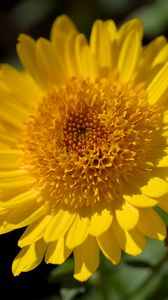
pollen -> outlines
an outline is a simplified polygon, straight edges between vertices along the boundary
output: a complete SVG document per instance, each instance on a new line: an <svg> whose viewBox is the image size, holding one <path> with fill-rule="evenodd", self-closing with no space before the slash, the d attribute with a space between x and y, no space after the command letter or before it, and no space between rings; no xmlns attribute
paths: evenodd
<svg viewBox="0 0 168 300"><path fill-rule="evenodd" d="M92 207L99 202L111 202L120 200L125 183L131 181L133 176L142 176L151 170L159 157L151 154L157 142L158 133L162 125L162 107L148 105L147 96L142 84L136 86L131 83L126 84L122 83L118 80L97 79L93 81L86 79L76 77L69 80L66 84L58 86L53 86L45 95L36 111L25 125L25 133L23 138L22 147L24 151L24 163L27 167L28 172L36 179L36 187L41 190L48 202L51 209L55 209L58 204L71 208L76 209L83 207Z"/></svg>

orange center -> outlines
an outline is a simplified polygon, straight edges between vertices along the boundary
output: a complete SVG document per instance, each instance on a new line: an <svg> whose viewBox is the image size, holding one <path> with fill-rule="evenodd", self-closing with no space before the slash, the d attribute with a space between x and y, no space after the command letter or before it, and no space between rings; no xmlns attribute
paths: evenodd
<svg viewBox="0 0 168 300"><path fill-rule="evenodd" d="M86 206L93 206L98 202L111 202L122 198L123 188L134 178L143 178L145 173L150 172L158 159L157 154L153 155L153 150L158 142L158 135L162 126L162 110L160 107L148 105L147 96L141 84L136 86L106 79L98 79L94 82L80 78L72 78L67 84L53 87L49 90L33 116L31 116L26 128L23 144L23 149L25 153L24 166L26 165L29 172L36 180L36 187L42 191L50 206L53 210L58 204L76 208ZM160 139L160 146L164 143L164 139Z"/></svg>
<svg viewBox="0 0 168 300"><path fill-rule="evenodd" d="M68 153L75 151L79 156L83 156L90 150L94 150L94 148L101 147L101 144L107 142L107 130L103 124L101 124L99 119L97 115L91 112L77 113L79 114L71 112L69 116L64 122L63 127L63 131L64 137L63 144L65 147Z"/></svg>

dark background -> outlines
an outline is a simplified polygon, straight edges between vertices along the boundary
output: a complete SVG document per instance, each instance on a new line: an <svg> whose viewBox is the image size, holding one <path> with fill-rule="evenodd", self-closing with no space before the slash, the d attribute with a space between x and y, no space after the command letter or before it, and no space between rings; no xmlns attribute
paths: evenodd
<svg viewBox="0 0 168 300"><path fill-rule="evenodd" d="M153 1L147 0L65 0L22 0L12 1L0 0L0 63L6 62L19 67L19 63L16 54L15 47L19 33L26 33L35 38L42 36L48 38L52 23L57 16L61 14L66 14L71 17L81 32L84 32L88 37L93 21L98 18L103 19L113 18L118 25L127 19L134 17L140 17L144 20L145 30L144 44L150 42L152 38L161 34L168 35L168 1L164 0ZM22 273L18 278L13 276L11 270L11 265L14 258L17 254L19 250L17 246L17 241L24 230L22 229L0 236L0 300L7 300L15 297L19 300L22 299L26 300L30 299L34 300L39 299L61 299L57 297L60 286L59 282L54 283L49 283L47 279L54 267L43 263L36 269L27 273Z"/></svg>
<svg viewBox="0 0 168 300"><path fill-rule="evenodd" d="M102 19L113 18L117 24L119 24L132 17L139 17L143 19L145 27L145 37L144 41L147 42L159 34L167 35L168 25L168 0L19 0L15 1L0 0L0 57L1 61L9 61L15 64L17 63L15 56L15 46L19 33L26 33L37 39L39 36L48 37L53 20L60 14L66 14L72 18L81 32L84 32L88 37L93 21L98 18Z"/></svg>

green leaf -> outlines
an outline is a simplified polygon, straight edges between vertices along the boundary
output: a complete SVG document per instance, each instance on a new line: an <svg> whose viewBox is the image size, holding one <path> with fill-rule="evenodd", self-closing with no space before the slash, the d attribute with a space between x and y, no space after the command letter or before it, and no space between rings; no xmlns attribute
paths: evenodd
<svg viewBox="0 0 168 300"><path fill-rule="evenodd" d="M155 209L162 219L166 226L168 226L168 213L161 209L162 208L156 207Z"/></svg>
<svg viewBox="0 0 168 300"><path fill-rule="evenodd" d="M132 267L145 268L153 268L152 264L150 262L139 260L125 260L124 262L128 265Z"/></svg>
<svg viewBox="0 0 168 300"><path fill-rule="evenodd" d="M69 258L65 263L61 265L57 265L50 273L48 277L48 282L52 284L59 283L62 289L75 289L81 287L87 288L88 286L88 281L82 283L73 278L74 262L72 258Z"/></svg>
<svg viewBox="0 0 168 300"><path fill-rule="evenodd" d="M62 300L71 300L75 298L78 294L83 294L85 292L85 288L83 287L77 287L79 288L74 288L70 289L62 288L60 291L61 297L62 295Z"/></svg>
<svg viewBox="0 0 168 300"><path fill-rule="evenodd" d="M48 280L50 283L62 281L63 277L64 279L66 275L74 276L73 275L73 270L74 266L73 259L69 258L65 263L61 265L57 265L51 272L49 275Z"/></svg>
<svg viewBox="0 0 168 300"><path fill-rule="evenodd" d="M137 17L141 19L144 23L145 35L149 37L154 37L162 33L167 29L168 21L168 1L166 0L157 0L155 1L150 1L152 3L148 3L149 1L148 2L147 0L145 5L141 5L136 9L129 14L129 19L135 17Z"/></svg>

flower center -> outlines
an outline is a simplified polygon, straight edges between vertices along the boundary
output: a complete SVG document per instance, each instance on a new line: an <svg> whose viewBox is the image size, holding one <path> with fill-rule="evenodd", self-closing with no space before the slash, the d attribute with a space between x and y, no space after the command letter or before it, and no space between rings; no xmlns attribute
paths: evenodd
<svg viewBox="0 0 168 300"><path fill-rule="evenodd" d="M135 177L144 177L144 173L150 172L158 159L157 155L152 155L162 124L162 108L148 104L147 97L142 85L135 86L108 79L98 79L93 82L79 78L73 78L66 84L52 87L44 97L35 114L30 117L29 121L26 125L25 136L23 142L23 149L25 153L24 165L26 165L29 172L36 180L36 188L40 189L44 195L52 209L59 205L67 206L75 209L86 206L93 206L98 202L105 201L110 202L115 201L122 197L123 192L122 188Z"/></svg>
<svg viewBox="0 0 168 300"><path fill-rule="evenodd" d="M69 117L66 119L63 125L63 136L64 134L63 144L65 148L68 153L76 151L75 152L80 156L84 156L90 150L94 150L95 147L101 147L101 144L107 142L107 131L105 127L100 121L97 114L92 113L92 112L87 111L83 113L70 113Z"/></svg>

